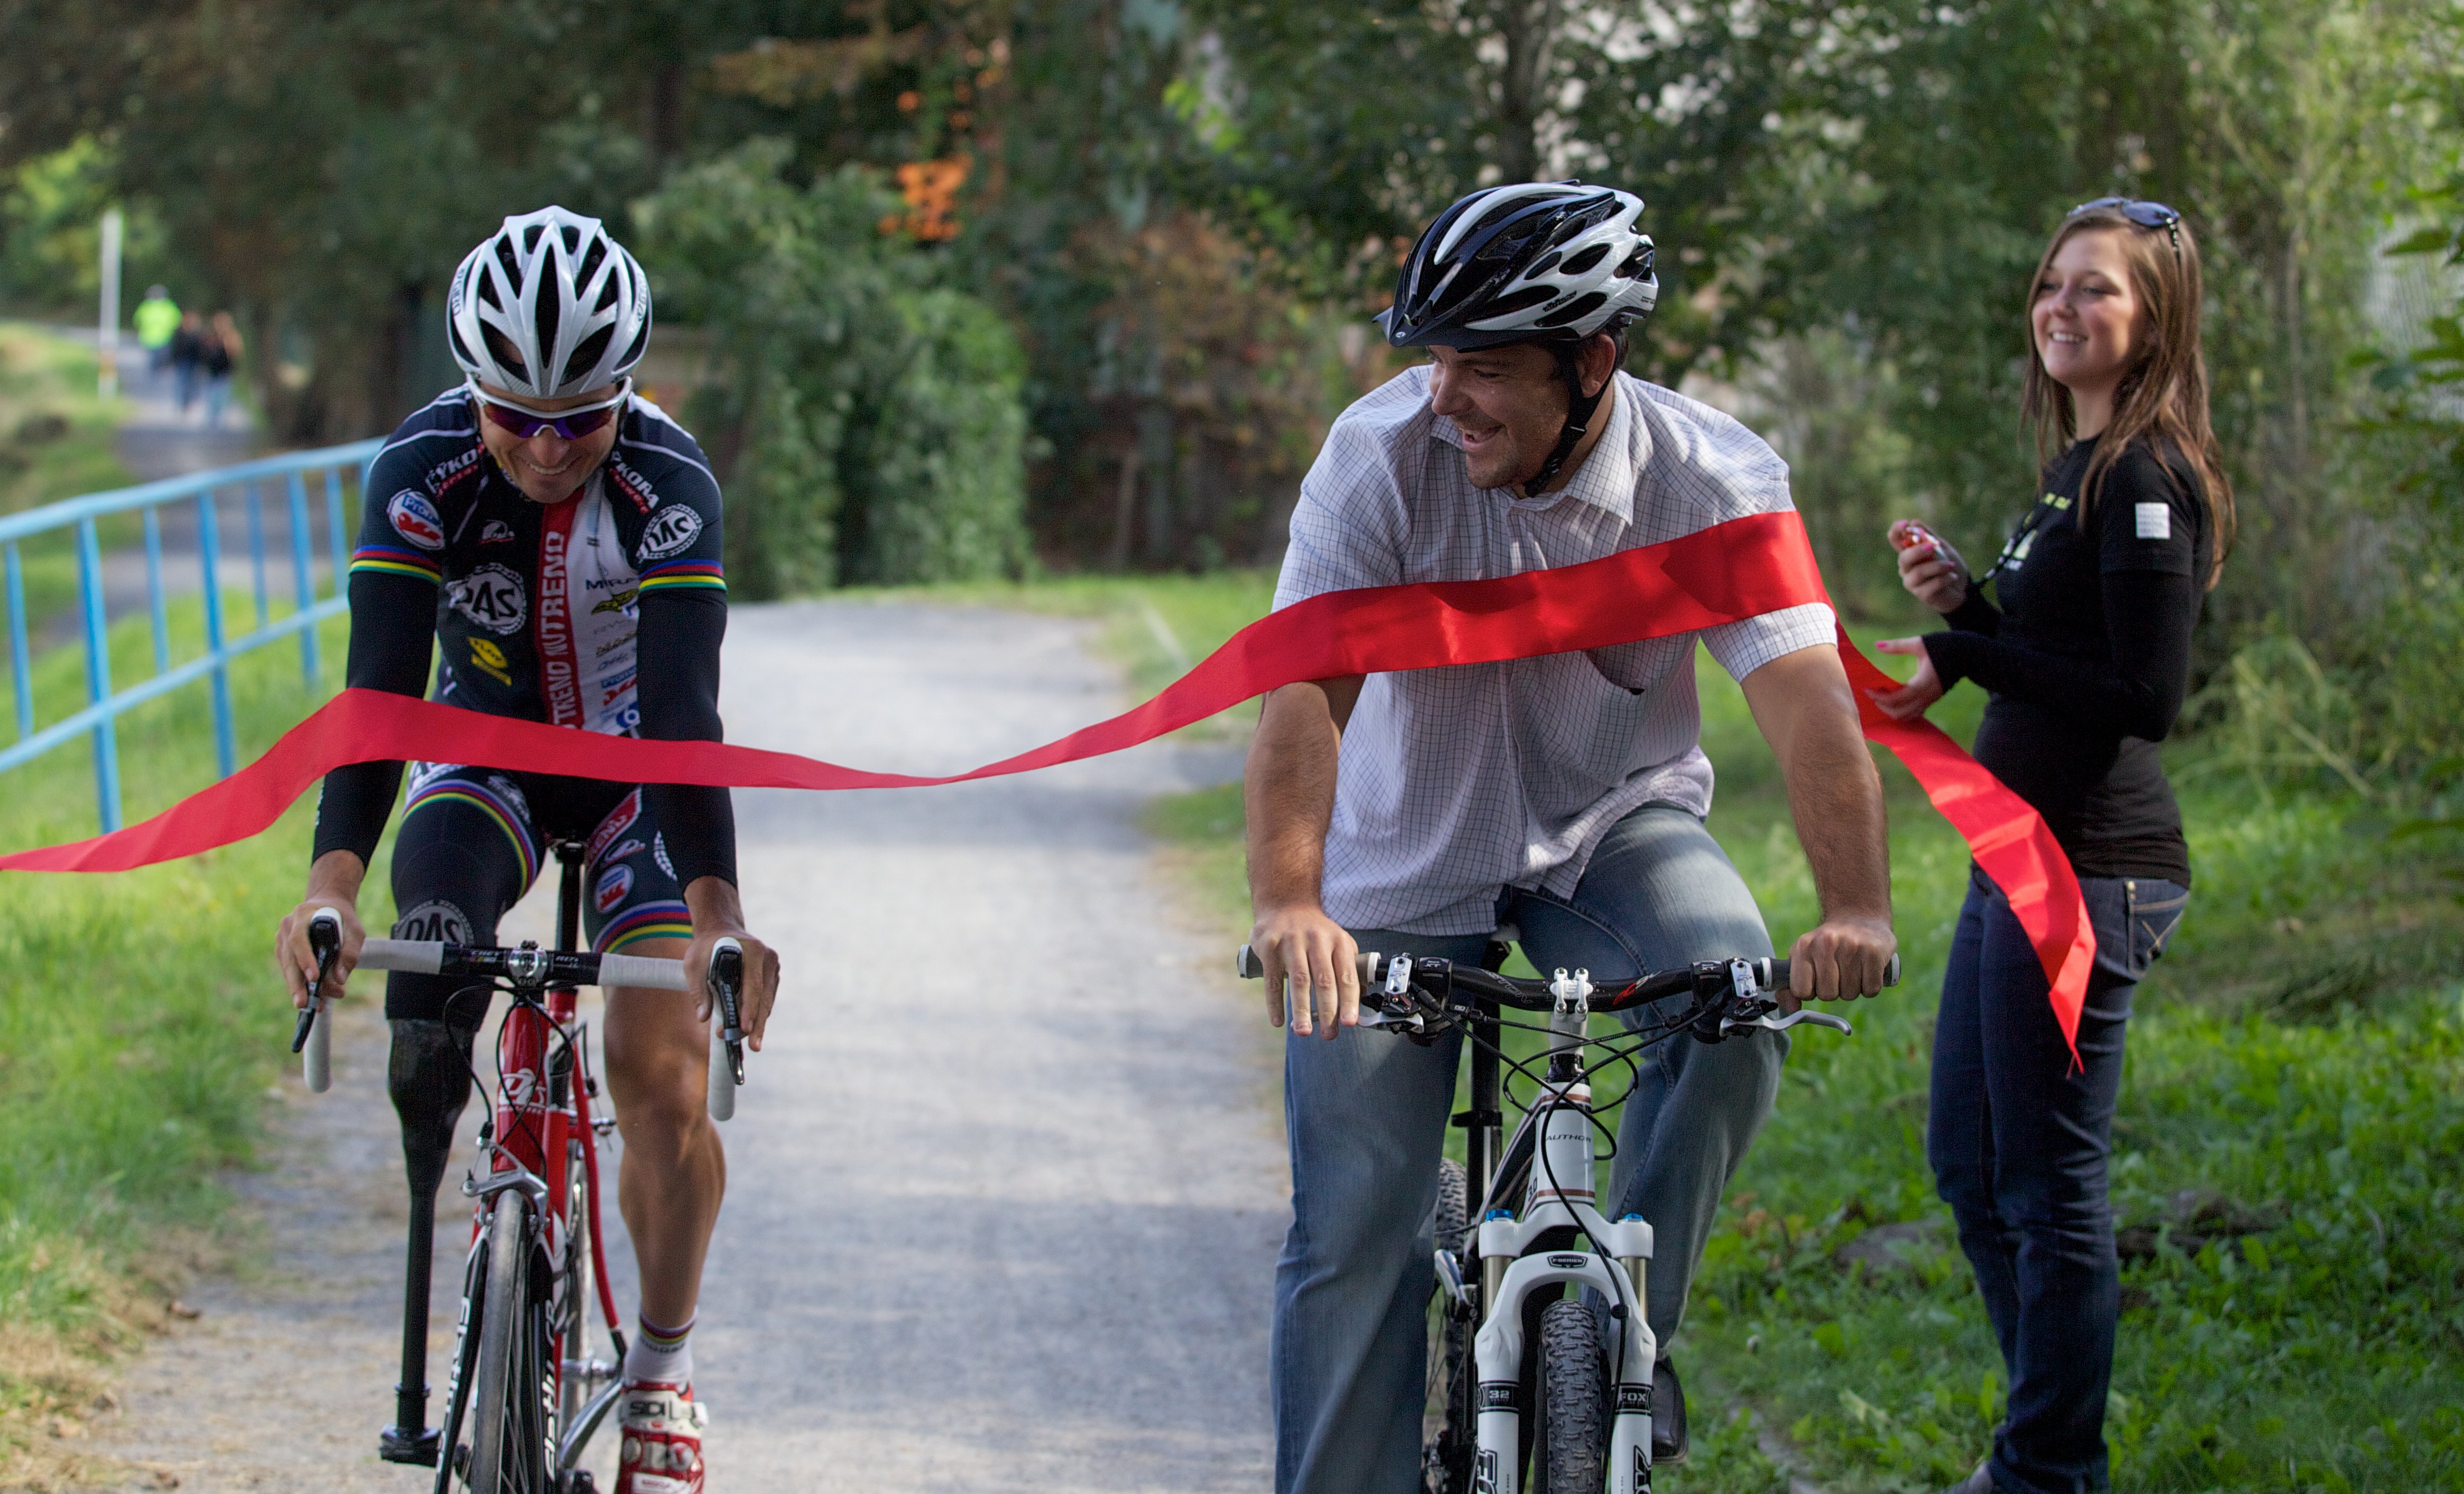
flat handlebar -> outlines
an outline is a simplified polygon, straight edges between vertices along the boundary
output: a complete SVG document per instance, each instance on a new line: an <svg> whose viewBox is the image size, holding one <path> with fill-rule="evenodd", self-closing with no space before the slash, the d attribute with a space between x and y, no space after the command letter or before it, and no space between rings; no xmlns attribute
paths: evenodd
<svg viewBox="0 0 2464 1494"><path fill-rule="evenodd" d="M690 990L683 961L599 953L473 948L435 941L367 938L363 943L358 968L436 975L482 977L529 975L521 966L524 960L544 960L542 973L546 983L637 987L680 991Z"/></svg>
<svg viewBox="0 0 2464 1494"><path fill-rule="evenodd" d="M1587 1003L1594 1012L1610 1012L1699 990L1704 979L1725 978L1727 962L1720 961L1646 975L1627 983L1600 985ZM1547 979L1507 977L1471 965L1452 964L1447 971L1454 988L1521 1010L1547 1010L1555 1003ZM1792 966L1790 959L1767 957L1749 961L1759 988L1775 993L1786 989L1791 979ZM1384 972L1387 956L1365 950L1356 956L1356 972L1364 994L1373 993ZM1242 944L1236 956L1235 973L1243 979L1263 978L1263 963L1250 944ZM1894 954L1885 969L1883 986L1897 986L1903 971L1900 956Z"/></svg>

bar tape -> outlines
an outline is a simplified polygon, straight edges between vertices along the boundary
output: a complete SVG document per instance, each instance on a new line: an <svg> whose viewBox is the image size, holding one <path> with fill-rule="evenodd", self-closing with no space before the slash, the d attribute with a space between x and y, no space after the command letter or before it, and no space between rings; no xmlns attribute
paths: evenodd
<svg viewBox="0 0 2464 1494"><path fill-rule="evenodd" d="M1799 516L1785 512L1745 516L1675 539L1579 564L1476 582L1426 582L1319 594L1256 621L1143 705L1051 742L963 773L935 777L869 772L802 756L715 742L643 740L497 716L382 692L346 688L240 771L142 823L100 837L0 856L0 870L116 871L196 854L263 831L327 771L358 761L417 759L625 781L821 790L921 787L1012 774L1106 754L1147 741L1294 681L1508 660L1637 643L1828 600ZM2007 897L2047 973L2055 1016L2072 1047L2096 944L2074 871L2041 817L1929 721L1893 722L1863 692L1896 686L1840 632L1838 642L1867 737L1899 756Z"/></svg>

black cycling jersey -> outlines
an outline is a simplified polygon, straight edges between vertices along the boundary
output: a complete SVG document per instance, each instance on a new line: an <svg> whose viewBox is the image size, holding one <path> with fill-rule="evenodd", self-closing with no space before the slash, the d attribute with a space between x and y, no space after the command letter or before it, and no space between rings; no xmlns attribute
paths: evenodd
<svg viewBox="0 0 2464 1494"><path fill-rule="evenodd" d="M2169 733L2187 692L2191 642L2213 553L2208 504L2186 462L2165 462L2136 444L2106 471L2085 533L2077 517L2080 484L2097 443L2079 441L2048 466L2039 501L2018 530L1995 584L2001 611L1971 589L1946 631L1925 635L1927 652L1946 688L1969 677L1992 692L1973 746L1977 759L2040 812L2081 876L2162 878L2189 887L2191 873L2180 816L2155 744Z"/></svg>
<svg viewBox="0 0 2464 1494"><path fill-rule="evenodd" d="M350 563L351 635L346 683L416 696L427 687L432 644L442 644L433 698L488 714L658 739L722 739L716 701L726 615L720 491L696 442L653 404L637 397L627 403L609 457L572 496L551 506L529 499L485 451L471 398L455 388L407 419L378 456L366 479L361 540ZM684 888L704 874L735 880L732 802L724 788L654 784L645 792ZM369 858L390 813L403 764L378 761L329 773L320 802L315 854L340 848Z"/></svg>

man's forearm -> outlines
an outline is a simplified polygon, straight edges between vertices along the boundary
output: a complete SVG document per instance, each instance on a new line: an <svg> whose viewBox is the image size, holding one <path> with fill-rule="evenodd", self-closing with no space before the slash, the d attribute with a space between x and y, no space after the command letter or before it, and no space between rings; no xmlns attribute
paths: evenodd
<svg viewBox="0 0 2464 1494"><path fill-rule="evenodd" d="M1891 911L1886 816L1880 778L1854 719L1821 712L1799 726L1783 767L1795 829L1806 855L1824 915L1888 919Z"/></svg>
<svg viewBox="0 0 2464 1494"><path fill-rule="evenodd" d="M365 874L365 863L356 852L345 849L333 849L317 858L312 864L306 893L310 899L330 898L354 908Z"/></svg>
<svg viewBox="0 0 2464 1494"><path fill-rule="evenodd" d="M1269 909L1318 904L1325 845L1334 799L1340 737L1323 690L1309 683L1281 689L1267 698L1249 755L1244 779L1247 857L1253 911L1261 916Z"/></svg>

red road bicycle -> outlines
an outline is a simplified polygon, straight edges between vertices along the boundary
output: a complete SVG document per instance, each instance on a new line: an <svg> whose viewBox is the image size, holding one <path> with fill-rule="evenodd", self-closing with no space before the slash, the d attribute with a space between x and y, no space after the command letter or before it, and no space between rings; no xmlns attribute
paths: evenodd
<svg viewBox="0 0 2464 1494"><path fill-rule="evenodd" d="M587 1024L577 1016L577 989L583 984L689 990L683 962L579 950L581 843L553 846L561 868L558 946L473 947L429 941L366 939L359 967L470 978L468 991L510 997L496 1035L492 1113L478 1132L479 1157L461 1189L473 1202L473 1228L444 1424L428 1429L426 1373L435 1181L443 1175L442 1153L422 1187L421 1159L414 1157L402 1365L394 1424L380 1434L380 1456L389 1461L435 1467L434 1494L590 1494L595 1482L577 1462L619 1394L626 1343L605 1264L597 1144L615 1122L591 1110L601 1089L589 1066ZM729 1120L743 1078L740 947L722 939L708 973L715 998L708 1108L715 1120ZM340 945L340 917L319 912L308 931L319 966L293 1041L311 1090L330 1087L330 1022L319 989ZM588 1313L594 1297L605 1325L608 1356L593 1356Z"/></svg>

